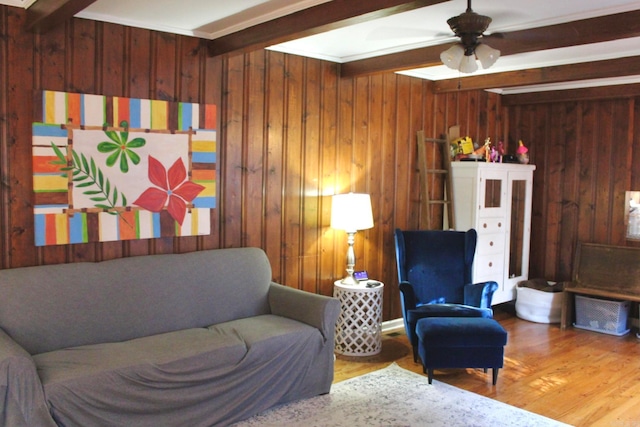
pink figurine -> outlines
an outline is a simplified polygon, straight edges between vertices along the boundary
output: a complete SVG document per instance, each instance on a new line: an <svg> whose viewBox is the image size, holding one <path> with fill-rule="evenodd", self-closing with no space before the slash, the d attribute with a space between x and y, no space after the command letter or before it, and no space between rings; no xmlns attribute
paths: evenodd
<svg viewBox="0 0 640 427"><path fill-rule="evenodd" d="M503 159L504 154L505 156L506 151L504 147L504 143L501 139L497 144L498 162L502 163Z"/></svg>
<svg viewBox="0 0 640 427"><path fill-rule="evenodd" d="M499 154L497 149L493 147L491 147L490 150L490 161L494 163L500 162L501 158L501 157Z"/></svg>
<svg viewBox="0 0 640 427"><path fill-rule="evenodd" d="M529 162L528 148L523 144L522 140L519 141L519 146L516 152L517 160L518 158L519 163L524 164L528 164Z"/></svg>

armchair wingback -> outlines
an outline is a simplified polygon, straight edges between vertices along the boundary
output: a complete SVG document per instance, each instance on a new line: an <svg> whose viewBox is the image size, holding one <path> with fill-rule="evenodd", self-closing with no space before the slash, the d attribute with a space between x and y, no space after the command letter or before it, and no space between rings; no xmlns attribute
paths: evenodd
<svg viewBox="0 0 640 427"><path fill-rule="evenodd" d="M472 268L477 240L477 232L473 229L464 232L458 231L429 230L405 231L397 229L395 235L396 257L404 323L407 334L414 348L414 357L416 353L417 336L414 330L418 319L426 317L492 317L491 300L498 285L495 281L472 284Z"/></svg>
<svg viewBox="0 0 640 427"><path fill-rule="evenodd" d="M477 238L477 234L474 229L467 232L422 230L418 231L406 231L396 230L396 243L398 275L400 282L410 282L420 304L453 302L462 304L464 300L464 285L472 282L472 266L474 258Z"/></svg>

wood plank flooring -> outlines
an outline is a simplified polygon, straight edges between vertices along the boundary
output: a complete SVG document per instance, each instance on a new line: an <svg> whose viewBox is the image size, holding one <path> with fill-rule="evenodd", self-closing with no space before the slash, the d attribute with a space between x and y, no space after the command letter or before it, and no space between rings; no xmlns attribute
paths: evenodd
<svg viewBox="0 0 640 427"><path fill-rule="evenodd" d="M500 370L497 386L491 386L491 370L486 374L481 370L465 369L437 370L433 378L454 386L576 426L601 426L624 427L640 426L640 339L636 338L635 330L625 336L620 337L572 328L562 331L557 324L538 324L517 318L510 309L505 310L497 309L494 316L508 332L508 341L505 351L505 368ZM413 362L411 347L403 331L384 334L381 354L369 357L350 357L338 355L335 366L334 383L382 368L393 362L406 369L422 374L422 365Z"/></svg>

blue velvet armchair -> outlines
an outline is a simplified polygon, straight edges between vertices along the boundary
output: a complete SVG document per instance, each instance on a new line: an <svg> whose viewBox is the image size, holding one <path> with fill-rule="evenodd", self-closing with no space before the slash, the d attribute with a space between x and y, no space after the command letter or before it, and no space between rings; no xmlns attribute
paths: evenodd
<svg viewBox="0 0 640 427"><path fill-rule="evenodd" d="M396 229L395 234L396 257L403 316L406 331L413 348L414 361L417 361L417 351L418 339L415 328L419 319L427 317L477 317L492 318L491 299L499 284L493 281L472 284L472 269L478 233L473 229L464 232L432 230L406 231Z"/></svg>

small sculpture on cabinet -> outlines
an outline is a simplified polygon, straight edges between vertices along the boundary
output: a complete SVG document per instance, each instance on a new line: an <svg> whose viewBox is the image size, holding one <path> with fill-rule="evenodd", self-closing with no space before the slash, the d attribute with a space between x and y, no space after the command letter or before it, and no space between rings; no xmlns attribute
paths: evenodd
<svg viewBox="0 0 640 427"><path fill-rule="evenodd" d="M497 144L497 149L496 147L498 158L498 162L501 163L503 162L503 159L506 153L504 143L501 139Z"/></svg>
<svg viewBox="0 0 640 427"><path fill-rule="evenodd" d="M528 164L529 162L528 148L523 144L522 140L519 140L519 145L516 152L517 158L519 163L524 164Z"/></svg>

